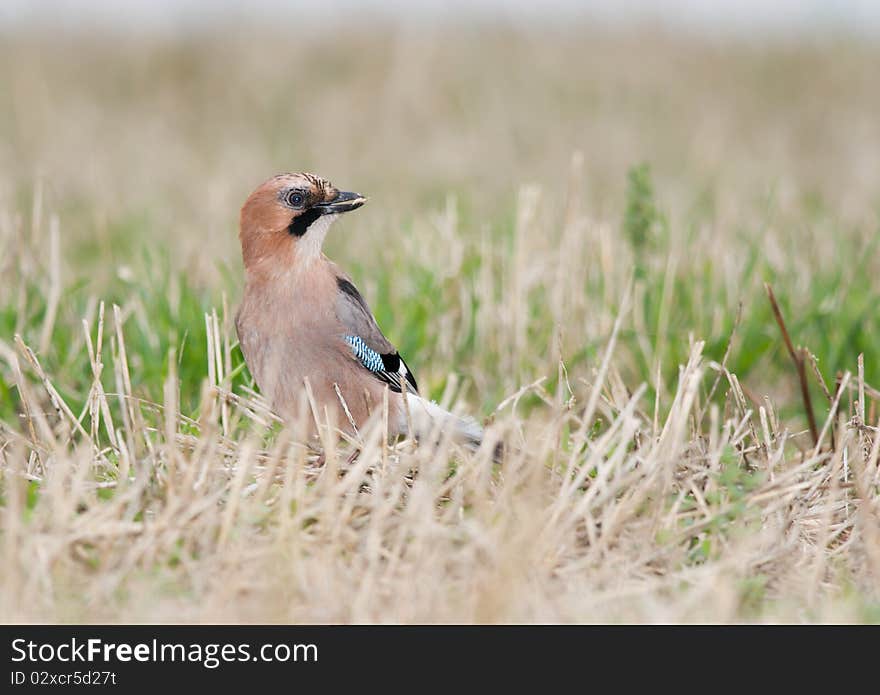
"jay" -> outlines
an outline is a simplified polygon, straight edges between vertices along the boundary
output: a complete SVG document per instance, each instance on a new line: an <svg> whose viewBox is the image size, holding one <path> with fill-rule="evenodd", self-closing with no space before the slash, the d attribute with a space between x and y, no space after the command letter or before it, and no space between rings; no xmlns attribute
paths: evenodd
<svg viewBox="0 0 880 695"><path fill-rule="evenodd" d="M340 215L363 206L367 198L355 193L340 191L324 178L308 173L286 173L267 180L250 195L241 209L239 234L245 273L244 297L236 317L236 327L244 359L259 388L276 412L288 420L301 416L314 425L314 417L299 410L312 407L304 396L307 383L320 418L326 411L338 427L349 432L363 426L373 413L383 410L384 390L388 389L388 436L407 435L423 438L435 430L448 432L454 440L475 447L481 442L482 430L472 419L457 417L420 395L414 375L392 343L383 335L368 305L348 275L323 254L322 248L327 232Z"/></svg>

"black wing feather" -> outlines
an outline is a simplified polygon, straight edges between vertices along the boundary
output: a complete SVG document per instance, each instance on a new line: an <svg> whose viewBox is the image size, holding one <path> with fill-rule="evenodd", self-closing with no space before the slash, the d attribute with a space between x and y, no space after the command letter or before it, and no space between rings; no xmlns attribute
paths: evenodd
<svg viewBox="0 0 880 695"><path fill-rule="evenodd" d="M402 388L400 380L401 373L400 369L402 364L404 370L405 378L408 384L407 391L418 393L418 386L414 375L398 352L392 354L381 354L380 356L385 367L383 371L376 373L379 378L388 382L392 390L396 392L401 392Z"/></svg>

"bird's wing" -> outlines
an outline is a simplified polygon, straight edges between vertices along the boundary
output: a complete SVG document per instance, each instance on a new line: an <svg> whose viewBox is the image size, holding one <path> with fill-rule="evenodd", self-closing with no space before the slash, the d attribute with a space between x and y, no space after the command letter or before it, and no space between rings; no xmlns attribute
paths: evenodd
<svg viewBox="0 0 880 695"><path fill-rule="evenodd" d="M365 300L348 277L340 272L337 276L338 289L336 303L336 313L345 330L344 338L356 359L375 377L388 384L392 391L402 392L402 379L407 382L407 392L418 393L418 388L415 378L396 349L381 332Z"/></svg>

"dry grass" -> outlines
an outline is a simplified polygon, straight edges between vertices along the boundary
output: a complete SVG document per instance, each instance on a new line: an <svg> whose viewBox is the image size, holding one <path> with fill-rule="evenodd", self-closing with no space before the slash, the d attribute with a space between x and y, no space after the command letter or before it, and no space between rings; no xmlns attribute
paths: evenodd
<svg viewBox="0 0 880 695"><path fill-rule="evenodd" d="M1 216L0 471L2 554L0 615L4 621L464 621L874 621L878 620L880 445L874 390L878 262L871 240L876 234L876 90L866 90L877 48L863 45L756 47L622 36L588 41L577 31L557 37L506 34L357 35L344 42L300 35L301 41L255 40L252 33L161 43L146 39L84 43L15 36L1 47L0 76L12 85L0 154L5 166L0 181L7 213ZM371 195L372 203L333 233L330 252L349 267L431 396L486 419L488 442L477 454L405 441L386 446L376 425L343 442L328 423L319 445L303 443L296 426L282 428L249 387L229 323L236 293L235 208L260 177L288 168L310 168ZM817 445L805 428L797 380L762 291L771 280L794 339L818 353L828 396L810 373L820 433ZM657 192L645 191L625 173L640 160L651 160ZM504 463L492 463L493 444L507 442ZM71 127L51 128L53 112Z"/></svg>
<svg viewBox="0 0 880 695"><path fill-rule="evenodd" d="M120 393L105 393L96 379L83 415L78 419L55 390L27 345L3 355L17 377L25 419L21 434L4 428L3 613L7 620L334 621L623 621L861 619L859 602L846 601L848 592L870 592L880 568L880 539L873 492L880 483L878 430L840 417L836 450L828 447L829 419L818 447L800 455L771 413L740 410L745 399L734 389L732 417L725 419L714 404L705 412L698 397L705 373L724 369L702 359L700 342L694 345L665 418L644 412L644 387L630 396L611 367L616 330L593 383L551 393L534 383L502 403L483 449L474 456L442 443L435 448L404 442L387 449L376 426L361 433L355 462L327 427L322 447L326 462L321 467L292 427L280 431L267 447L266 427L274 417L253 397L232 396L223 387L224 350L211 343L216 384L205 388L198 421L179 416L175 375L168 377L164 404L145 404L131 394L118 310L113 321L97 326L93 370L111 369ZM528 390L548 403L542 417L525 420L517 415L517 401ZM491 442L504 435L512 444L503 465L493 465ZM21 376L22 363L44 378L41 394ZM113 356L105 366L99 345L109 337Z"/></svg>

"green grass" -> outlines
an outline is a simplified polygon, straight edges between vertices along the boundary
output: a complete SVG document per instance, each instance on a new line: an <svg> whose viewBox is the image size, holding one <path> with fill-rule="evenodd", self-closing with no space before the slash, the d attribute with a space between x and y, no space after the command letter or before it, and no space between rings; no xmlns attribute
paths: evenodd
<svg viewBox="0 0 880 695"><path fill-rule="evenodd" d="M728 367L758 393L793 390L796 378L761 283L773 284L794 340L814 352L826 382L833 385L836 375L854 368L858 354L864 354L867 381L875 384L876 365L880 364L879 316L874 309L880 299L872 275L877 235L863 242L842 238L837 251L854 263L812 269L808 296L791 296L802 267L771 268L756 247L746 250L736 282L741 295L731 299L717 283L718 267L711 257L692 267L678 267L673 279L666 276L669 242L663 238L662 201L655 200L648 168L639 165L630 174L625 215L621 225L635 262L632 277L642 302L633 309L642 315L642 328L625 327L619 340L622 351L632 357L625 372L627 383L647 382L653 390L655 368L638 343L644 340L653 354L663 351L662 374L666 391L674 389L679 364L686 360L689 334L706 340L705 356L720 362L730 339L737 311L734 299L743 303ZM97 296L86 276L73 276L62 292L64 299L49 349L41 355L46 372L62 376L58 386L71 403L81 409L92 376L86 353L70 348L82 342L81 318L95 311L94 299L132 308L125 328L133 377L140 397L158 402L168 370L168 355L173 348L185 414L194 414L201 382L207 373L204 314L226 306L233 314L240 281L237 269L217 263L222 282L208 288L183 271L173 270L169 250L125 241L138 238L139 222L113 228L112 234L123 242L106 261L113 266L136 258L128 276L109 279ZM363 263L354 261L352 271L374 289L370 300L375 314L414 365L431 365L436 326L433 318L457 311L461 287L474 288L481 271L481 260L473 249L454 278L437 278L428 260L407 265L404 275L384 272L373 278ZM463 375L492 368L490 356L480 352L473 321L483 297L472 297L470 325L462 326L451 352L425 385L434 398L442 393L447 369ZM0 331L10 337L20 325L22 338L30 345L38 343L48 300L39 282L22 280L25 296L22 312L12 292L0 312ZM559 327L545 309L548 297L540 286L527 295L528 346L545 353ZM582 369L594 362L607 335L599 335L563 355L569 368ZM486 411L503 397L503 380L494 391L479 395L473 388L467 397ZM17 413L13 389L4 387L0 411L7 421ZM88 241L70 253L79 264L98 252ZM579 288L587 297L604 295L602 277ZM796 401L781 404L789 417L796 418L801 405ZM511 227L503 222L499 243L514 236ZM104 389L113 391L112 375L104 374ZM240 373L236 384L248 383L246 373ZM239 351L234 352L235 366L243 362ZM814 383L817 403L824 399ZM463 236L479 232L463 228ZM789 257L798 258L793 247Z"/></svg>

